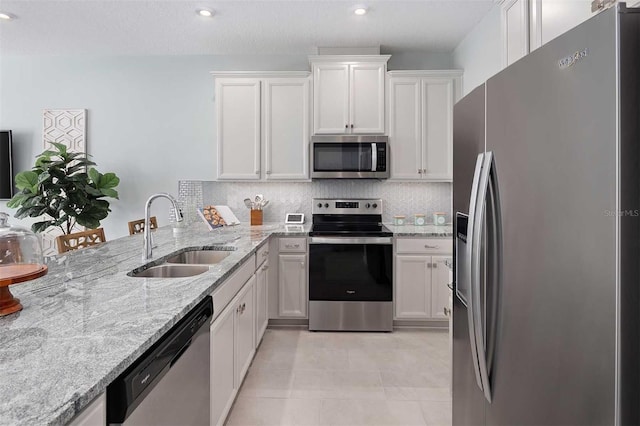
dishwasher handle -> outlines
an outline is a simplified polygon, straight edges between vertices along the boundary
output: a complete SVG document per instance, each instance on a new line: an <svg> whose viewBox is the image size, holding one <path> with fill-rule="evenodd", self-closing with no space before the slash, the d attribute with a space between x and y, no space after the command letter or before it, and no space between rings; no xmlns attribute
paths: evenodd
<svg viewBox="0 0 640 426"><path fill-rule="evenodd" d="M193 340L194 339L189 339L184 345L173 358L171 361L170 366L173 367L173 366L181 357L191 345Z"/></svg>

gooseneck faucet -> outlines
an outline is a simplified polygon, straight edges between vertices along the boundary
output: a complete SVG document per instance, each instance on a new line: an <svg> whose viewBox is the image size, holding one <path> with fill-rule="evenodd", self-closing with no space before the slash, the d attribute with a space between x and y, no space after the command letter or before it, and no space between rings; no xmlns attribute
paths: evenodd
<svg viewBox="0 0 640 426"><path fill-rule="evenodd" d="M152 243L151 239L150 208L153 201L158 198L166 198L172 203L175 217L177 222L181 222L183 219L182 213L178 206L175 198L171 195L167 193L158 193L153 195L146 201L145 208L145 213L144 232L143 236L144 242L143 255L142 260L145 261L152 257Z"/></svg>

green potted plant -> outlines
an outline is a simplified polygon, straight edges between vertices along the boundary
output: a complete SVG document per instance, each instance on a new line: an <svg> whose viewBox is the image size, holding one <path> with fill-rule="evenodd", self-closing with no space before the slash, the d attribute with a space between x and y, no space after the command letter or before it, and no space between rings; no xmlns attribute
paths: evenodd
<svg viewBox="0 0 640 426"><path fill-rule="evenodd" d="M114 173L101 174L94 168L87 168L96 164L87 158L87 154L80 152L68 152L65 145L52 142L53 148L38 155L33 169L16 174L15 183L19 191L6 205L11 208L18 208L15 218L42 217L46 219L35 223L30 228L35 232L42 232L51 227L59 227L65 235L71 233L75 224L93 229L98 228L101 220L105 219L110 211L109 202L103 198L118 198L116 188L120 180Z"/></svg>

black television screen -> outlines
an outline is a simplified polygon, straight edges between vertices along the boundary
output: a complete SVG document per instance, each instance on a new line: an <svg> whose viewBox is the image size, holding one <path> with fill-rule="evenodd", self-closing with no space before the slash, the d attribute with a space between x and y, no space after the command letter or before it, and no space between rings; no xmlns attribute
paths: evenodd
<svg viewBox="0 0 640 426"><path fill-rule="evenodd" d="M2 130L0 133L0 199L10 199L13 195L13 180L12 157L12 134L10 130Z"/></svg>

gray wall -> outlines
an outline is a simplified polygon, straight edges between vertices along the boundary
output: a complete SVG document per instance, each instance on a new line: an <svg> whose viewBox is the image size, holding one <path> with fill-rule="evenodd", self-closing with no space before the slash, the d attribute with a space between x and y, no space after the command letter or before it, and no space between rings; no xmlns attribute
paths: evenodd
<svg viewBox="0 0 640 426"><path fill-rule="evenodd" d="M489 12L460 43L453 52L453 60L455 68L464 69L463 86L464 96L502 69L501 8L501 4L496 4Z"/></svg>
<svg viewBox="0 0 640 426"><path fill-rule="evenodd" d="M102 172L113 171L121 178L120 200L112 203L112 214L103 222L108 240L127 234L126 221L143 217L143 204L150 194L161 191L176 193L178 179L213 180L216 174L213 80L209 73L214 70L309 70L307 56L294 56L255 55L251 56L170 56L120 57L2 57L0 63L0 128L14 130L14 156L16 172L31 168L36 155L42 151L42 110L46 108L87 108L87 150ZM432 68L449 68L452 62L447 54L397 54L389 64L389 69ZM167 223L169 205L160 199L152 210L162 225ZM5 203L0 201L0 209L5 210Z"/></svg>

